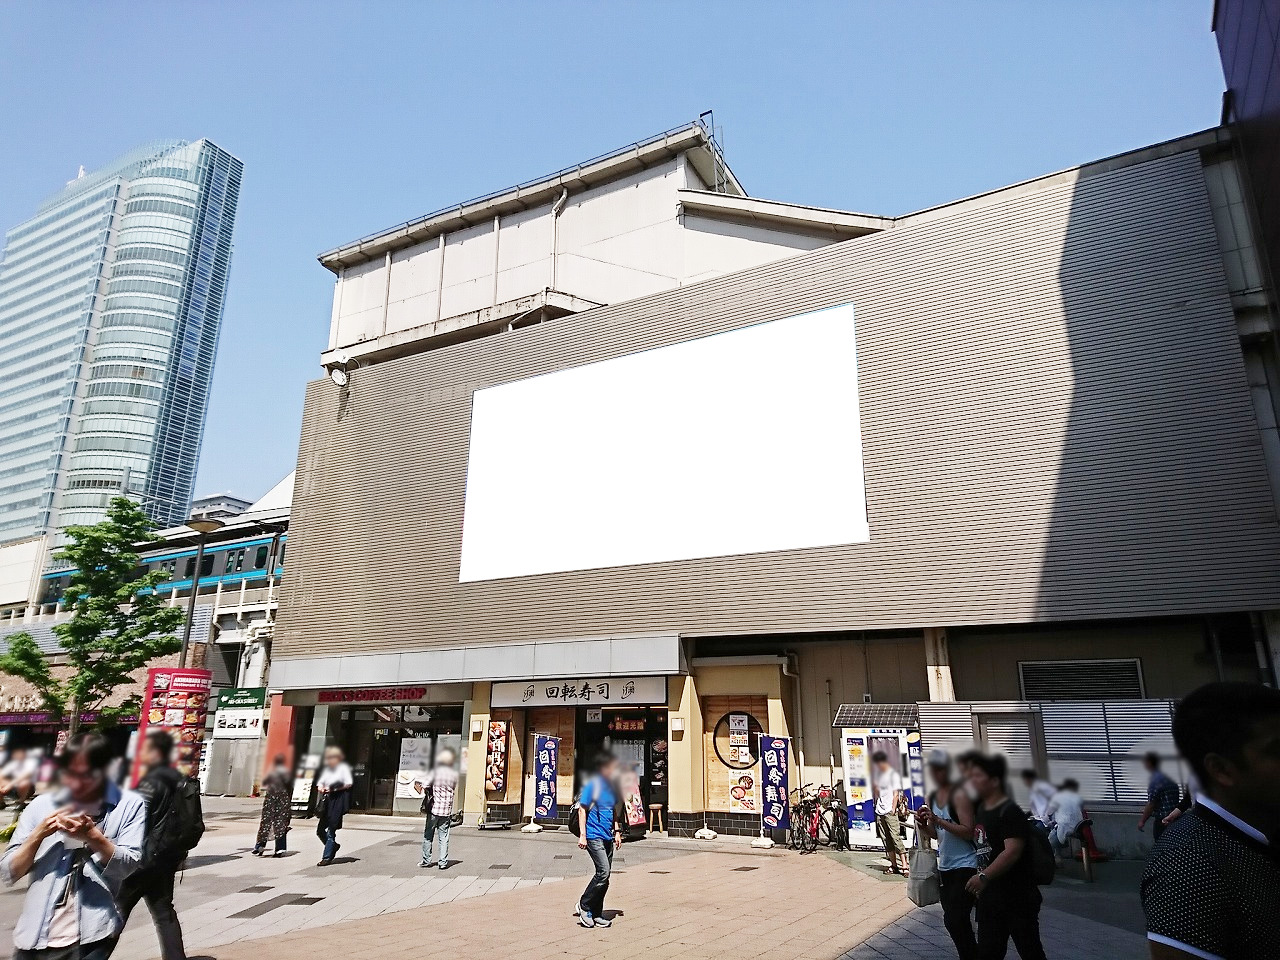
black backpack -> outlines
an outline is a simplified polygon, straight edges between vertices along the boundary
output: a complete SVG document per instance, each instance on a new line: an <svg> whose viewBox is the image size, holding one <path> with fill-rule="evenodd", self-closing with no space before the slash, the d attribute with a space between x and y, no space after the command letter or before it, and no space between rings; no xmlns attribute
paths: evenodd
<svg viewBox="0 0 1280 960"><path fill-rule="evenodd" d="M1025 855L1029 857L1036 885L1051 885L1055 876L1056 866L1054 853L1047 828L1033 817L1028 816L1028 837L1026 843Z"/></svg>
<svg viewBox="0 0 1280 960"><path fill-rule="evenodd" d="M189 777L183 777L174 785L168 804L158 814L149 825L144 857L144 864L179 864L199 842L205 831L199 781Z"/></svg>

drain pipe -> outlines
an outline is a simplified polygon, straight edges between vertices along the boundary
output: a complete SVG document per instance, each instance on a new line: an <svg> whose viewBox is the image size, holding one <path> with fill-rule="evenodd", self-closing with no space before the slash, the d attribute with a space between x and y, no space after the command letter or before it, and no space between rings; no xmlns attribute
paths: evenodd
<svg viewBox="0 0 1280 960"><path fill-rule="evenodd" d="M552 221L550 264L550 282L549 289L556 290L557 279L558 219L566 204L569 195L567 188L562 188L562 192L553 204L551 209Z"/></svg>
<svg viewBox="0 0 1280 960"><path fill-rule="evenodd" d="M825 682L827 715L834 718L834 714L832 706L832 691L830 677ZM829 776L828 783L833 783L835 778L835 756L833 751L829 756ZM829 747L833 746L834 736L834 732L829 737Z"/></svg>
<svg viewBox="0 0 1280 960"><path fill-rule="evenodd" d="M794 680L796 731L796 756L802 781L804 776L804 716L802 698L802 689L798 669L798 656L793 652L786 652L786 661L782 667L782 674ZM796 664L793 671L792 663Z"/></svg>

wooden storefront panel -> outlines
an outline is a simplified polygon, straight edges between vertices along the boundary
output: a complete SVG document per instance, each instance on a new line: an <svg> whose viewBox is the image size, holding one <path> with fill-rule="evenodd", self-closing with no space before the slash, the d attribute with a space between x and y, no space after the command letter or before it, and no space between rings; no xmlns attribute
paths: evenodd
<svg viewBox="0 0 1280 960"><path fill-rule="evenodd" d="M761 695L746 695L742 696L709 696L701 698L703 723L704 755L706 782L706 810L727 813L731 810L730 791L740 773L749 773L754 777L759 772L754 769L748 771L735 771L721 762L716 752L714 740L715 729L721 718L730 713L748 714L758 722L764 733L769 733L768 708L768 697Z"/></svg>

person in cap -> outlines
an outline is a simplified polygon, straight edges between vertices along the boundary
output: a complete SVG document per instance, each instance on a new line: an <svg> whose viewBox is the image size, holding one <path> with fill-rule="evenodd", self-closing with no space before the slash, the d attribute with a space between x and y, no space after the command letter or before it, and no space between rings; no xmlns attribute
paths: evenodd
<svg viewBox="0 0 1280 960"><path fill-rule="evenodd" d="M965 886L977 871L976 853L973 844L975 809L973 802L959 784L954 782L951 775L951 758L945 750L935 749L928 754L925 762L935 789L928 796L926 805L915 812L916 822L921 834L929 840L936 840L938 845L938 865L944 924L956 947L960 960L977 960L978 950L971 918L976 900Z"/></svg>

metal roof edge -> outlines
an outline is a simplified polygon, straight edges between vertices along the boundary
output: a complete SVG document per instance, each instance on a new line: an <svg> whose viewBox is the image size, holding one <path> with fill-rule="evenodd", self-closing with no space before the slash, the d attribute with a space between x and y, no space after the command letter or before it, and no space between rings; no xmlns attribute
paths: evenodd
<svg viewBox="0 0 1280 960"><path fill-rule="evenodd" d="M595 186L639 169L645 169L687 150L703 145L720 153L710 132L701 121L692 121L611 152L517 185L446 207L319 254L317 260L336 275L345 266L367 261L388 251L423 242L441 233L488 219L496 213L527 209L544 201L563 187L572 189L572 185ZM732 188L744 193L740 183L720 156L724 171Z"/></svg>

